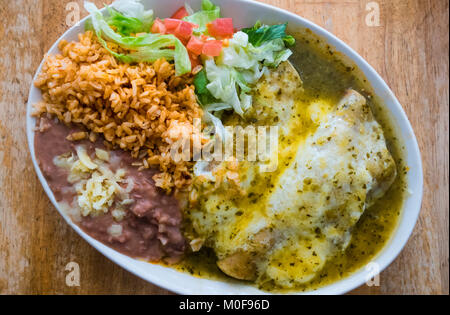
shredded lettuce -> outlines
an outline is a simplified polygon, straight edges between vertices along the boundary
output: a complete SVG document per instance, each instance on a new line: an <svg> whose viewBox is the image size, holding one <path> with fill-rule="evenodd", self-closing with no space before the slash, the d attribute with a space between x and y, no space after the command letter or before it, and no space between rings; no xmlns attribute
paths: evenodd
<svg viewBox="0 0 450 315"><path fill-rule="evenodd" d="M235 68L224 65L217 65L212 58L205 62L205 67L208 80L207 88L211 93L213 97L231 105L236 113L242 116L247 108L248 102L246 107L242 102L239 94L238 73ZM245 85L244 80L240 80L241 83Z"/></svg>
<svg viewBox="0 0 450 315"><path fill-rule="evenodd" d="M115 27L117 32L123 35L128 36L133 33L138 33L146 31L143 26L143 22L136 18L131 17L127 17L123 15L118 11L108 6L107 8L109 13L109 17L107 19L108 24Z"/></svg>
<svg viewBox="0 0 450 315"><path fill-rule="evenodd" d="M205 69L203 69L195 76L194 81L195 90L199 101L201 105L206 105L218 102L212 95L210 91L206 88L209 82L207 77Z"/></svg>
<svg viewBox="0 0 450 315"><path fill-rule="evenodd" d="M232 109L232 107L230 104L226 103L212 103L205 106L205 109L210 112L220 112L220 111Z"/></svg>
<svg viewBox="0 0 450 315"><path fill-rule="evenodd" d="M144 6L141 2L141 0L116 0L111 6L112 8L121 13L126 17L136 19L142 22L144 28L148 31L153 21L153 10L145 10Z"/></svg>
<svg viewBox="0 0 450 315"><path fill-rule="evenodd" d="M209 59L205 61L205 72L197 74L196 79L196 91L203 106L207 110L211 112L216 112L232 108L237 114L243 116L247 110L251 108L252 102L251 89L268 70L268 68L277 68L281 62L288 60L292 53L286 46L284 39L277 35L275 39L265 40L258 46L254 46L249 40L249 36L243 32L237 32L229 42L229 46L224 48L221 56L215 59ZM223 105L228 103L228 107ZM209 92L212 97L209 97ZM215 104L222 104L218 106Z"/></svg>
<svg viewBox="0 0 450 315"><path fill-rule="evenodd" d="M207 11L213 10L217 8L217 6L216 6L209 0L202 0L202 10Z"/></svg>
<svg viewBox="0 0 450 315"><path fill-rule="evenodd" d="M252 28L246 28L241 30L249 36L249 42L256 47L260 46L264 43L273 40L277 39L281 39L287 44L285 45L291 46L295 44L295 39L291 36L286 34L287 23L283 24L269 26L265 25L262 25L259 20Z"/></svg>
<svg viewBox="0 0 450 315"><path fill-rule="evenodd" d="M202 10L183 18L183 20L199 25L199 27L194 29L194 34L198 35L203 34L207 34L207 24L212 22L218 18L220 18L220 7L216 6L208 0L202 0Z"/></svg>
<svg viewBox="0 0 450 315"><path fill-rule="evenodd" d="M292 51L288 49L287 49L280 51L273 55L274 58L272 62L267 60L263 63L270 68L274 68L278 67L281 62L287 61L292 54Z"/></svg>
<svg viewBox="0 0 450 315"><path fill-rule="evenodd" d="M174 60L176 72L176 76L191 72L191 64L188 53L185 47L178 38L172 35L164 35L147 33L138 37L128 36L123 36L112 29L102 14L92 2L85 1L85 8L91 15L91 24L101 44L114 56L119 60L126 63L139 62L152 62L164 57L168 61ZM133 50L130 54L122 54L112 51L108 46L106 40L113 42L125 49Z"/></svg>
<svg viewBox="0 0 450 315"><path fill-rule="evenodd" d="M143 4L138 0L117 0L112 5L107 7L109 14L107 21L110 26L114 26L119 33L123 35L128 36L133 33L147 32L149 31L153 21L153 10L145 10Z"/></svg>

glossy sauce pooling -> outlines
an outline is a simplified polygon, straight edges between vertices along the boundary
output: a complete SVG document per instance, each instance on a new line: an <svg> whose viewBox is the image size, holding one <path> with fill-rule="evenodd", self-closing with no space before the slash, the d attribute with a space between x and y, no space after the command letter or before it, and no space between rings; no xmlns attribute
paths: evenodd
<svg viewBox="0 0 450 315"><path fill-rule="evenodd" d="M392 122L380 103L369 93L370 89L363 78L356 74L357 70L344 64L338 55L332 51L310 33L306 32L297 36L297 44L291 61L299 71L303 82L303 91L300 102L307 103L313 103L318 100L326 100L331 104L336 104L348 88L354 89L365 96L377 120L383 128L388 148L396 162L398 176L391 188L382 198L366 211L353 230L351 243L345 251L329 261L325 267L311 283L294 288L296 291L312 290L339 280L349 275L369 262L380 252L389 239L397 224L404 198L407 185L405 178L407 168L402 160L403 152L402 144L396 137ZM178 268L197 276L231 280L222 275L216 266L214 254L209 250L204 250L199 253L190 255ZM255 187L259 201L265 197L265 192L269 191L271 187L263 187L265 183L260 180ZM279 291L275 286L268 282L260 288L269 291Z"/></svg>

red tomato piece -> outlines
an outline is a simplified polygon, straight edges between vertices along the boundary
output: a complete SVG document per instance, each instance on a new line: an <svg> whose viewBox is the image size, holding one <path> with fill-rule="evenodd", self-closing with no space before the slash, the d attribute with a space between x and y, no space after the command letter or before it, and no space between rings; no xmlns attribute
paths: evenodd
<svg viewBox="0 0 450 315"><path fill-rule="evenodd" d="M219 18L210 23L207 24L208 31L211 36L218 38L227 38L232 37L234 33L233 22L232 18Z"/></svg>
<svg viewBox="0 0 450 315"><path fill-rule="evenodd" d="M195 36L192 36L189 41L187 45L187 48L192 54L197 55L197 56L202 54L204 43L202 40Z"/></svg>
<svg viewBox="0 0 450 315"><path fill-rule="evenodd" d="M154 22L152 28L151 27L151 32L154 33L165 34L166 32L166 27L164 23L159 19L157 18Z"/></svg>
<svg viewBox="0 0 450 315"><path fill-rule="evenodd" d="M178 19L173 19L167 18L163 20L165 21L164 22L167 32L172 32L176 30L179 25L180 25L182 21Z"/></svg>
<svg viewBox="0 0 450 315"><path fill-rule="evenodd" d="M177 19L167 18L163 20L167 30L167 32L172 32L176 30L181 23L186 24L191 26L191 28L197 28L198 26L199 25L190 22L184 21Z"/></svg>
<svg viewBox="0 0 450 315"><path fill-rule="evenodd" d="M191 36L192 36L193 30L193 25L190 23L183 21L181 21L181 22L178 26L174 32L174 35L180 39L188 41Z"/></svg>
<svg viewBox="0 0 450 315"><path fill-rule="evenodd" d="M209 56L216 57L220 55L222 50L222 41L218 40L209 40L211 41L206 41L203 47L202 52L205 55Z"/></svg>
<svg viewBox="0 0 450 315"><path fill-rule="evenodd" d="M198 28L199 26L200 25L190 22L186 21L182 21L189 24L193 27L191 28Z"/></svg>
<svg viewBox="0 0 450 315"><path fill-rule="evenodd" d="M171 18L174 19L180 19L180 20L187 16L189 16L189 15L185 7L183 6L174 13Z"/></svg>

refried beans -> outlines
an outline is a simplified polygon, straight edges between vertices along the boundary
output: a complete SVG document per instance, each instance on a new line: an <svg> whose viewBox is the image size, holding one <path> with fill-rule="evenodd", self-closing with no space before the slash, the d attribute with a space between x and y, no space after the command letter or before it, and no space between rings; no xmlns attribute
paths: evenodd
<svg viewBox="0 0 450 315"><path fill-rule="evenodd" d="M118 150L109 151L115 162L110 165L112 171L119 168L125 170L125 177L134 183L129 195L135 201L130 204L123 219L117 222L110 212L99 215L80 216L79 220L73 220L84 231L92 237L118 251L132 257L155 262L163 260L169 263L178 262L183 256L186 246L186 242L181 231L182 217L179 204L173 195L167 195L162 189L156 187L152 177L158 172L150 169L140 170L131 164L137 161L127 152ZM68 171L54 164L54 158L71 152L76 153L76 146L83 145L90 156L95 155L95 148L105 149L101 138L93 143L88 140L70 141L65 138L70 134L80 131L82 127L74 126L69 127L53 119L42 117L37 124L40 128L35 132L35 152L40 167L58 203L64 202L72 206L76 195L73 185L68 182ZM121 233L117 236L107 231L113 226L121 225Z"/></svg>

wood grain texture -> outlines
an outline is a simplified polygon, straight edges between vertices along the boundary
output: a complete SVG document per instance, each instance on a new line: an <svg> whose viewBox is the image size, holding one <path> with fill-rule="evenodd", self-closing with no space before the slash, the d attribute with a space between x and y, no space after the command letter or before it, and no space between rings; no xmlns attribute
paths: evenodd
<svg viewBox="0 0 450 315"><path fill-rule="evenodd" d="M324 27L345 41L366 59L382 76L398 97L409 117L417 135L424 163L425 191L421 215L413 234L399 258L381 274L381 287L362 287L351 293L358 294L449 294L449 216L449 155L449 98L448 77L449 29L448 0L378 0L381 11L380 27L368 27L365 22L367 0L262 0L267 3L292 11ZM25 113L28 91L33 76L44 54L58 37L68 28L66 21L68 0L0 0L0 130L0 294L170 294L170 292L140 280L108 260L92 248L67 225L53 207L44 192L36 176L29 156L25 131ZM71 261L78 262L81 272L80 287L67 287L65 280L67 273L64 266ZM82 0L73 1L81 6ZM101 0L97 4L112 2ZM81 11L81 17L87 12Z"/></svg>

